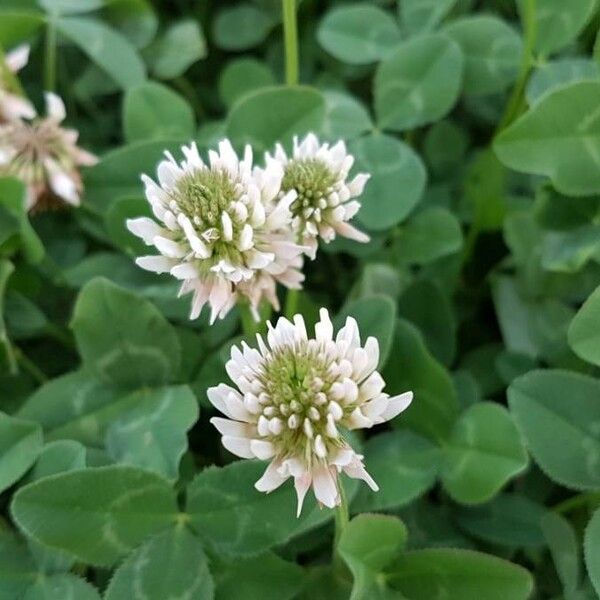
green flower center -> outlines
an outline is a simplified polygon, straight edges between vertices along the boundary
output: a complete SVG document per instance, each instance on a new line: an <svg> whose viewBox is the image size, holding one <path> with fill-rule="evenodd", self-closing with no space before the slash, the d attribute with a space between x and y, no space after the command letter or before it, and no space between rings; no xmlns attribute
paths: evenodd
<svg viewBox="0 0 600 600"><path fill-rule="evenodd" d="M232 203L237 200L235 185L229 173L222 169L199 169L191 173L187 174L180 178L173 192L174 197L180 209L195 225L201 231L212 228L221 229L221 216L223 211L228 211L235 227L235 217L229 210Z"/></svg>
<svg viewBox="0 0 600 600"><path fill-rule="evenodd" d="M319 159L293 159L286 165L282 182L282 188L284 192L296 190L298 197L291 206L292 212L296 215L306 208L325 208L327 204L327 197L334 189L337 178L325 162Z"/></svg>

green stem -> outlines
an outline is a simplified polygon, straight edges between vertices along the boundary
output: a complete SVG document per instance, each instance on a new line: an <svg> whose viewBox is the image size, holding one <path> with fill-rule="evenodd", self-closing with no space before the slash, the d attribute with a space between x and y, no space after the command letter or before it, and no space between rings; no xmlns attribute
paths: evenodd
<svg viewBox="0 0 600 600"><path fill-rule="evenodd" d="M339 553L338 549L341 537L349 521L349 513L347 500L344 488L340 481L339 485L340 503L335 510L335 531L333 551L333 567L336 574L343 577L346 571L345 563Z"/></svg>
<svg viewBox="0 0 600 600"><path fill-rule="evenodd" d="M50 14L47 24L45 40L45 61L44 80L45 90L51 92L55 91L56 85L57 42L57 34L55 21L55 17Z"/></svg>
<svg viewBox="0 0 600 600"><path fill-rule="evenodd" d="M12 345L10 341L4 333L0 338L0 344L4 347L6 358L8 365L9 374L14 375L18 374L18 367L16 358L14 350Z"/></svg>
<svg viewBox="0 0 600 600"><path fill-rule="evenodd" d="M521 60L520 70L514 87L505 108L504 114L496 130L495 135L499 133L513 122L517 118L524 108L524 94L529 75L534 63L534 54L537 34L536 17L536 0L524 0L522 16L525 38Z"/></svg>
<svg viewBox="0 0 600 600"><path fill-rule="evenodd" d="M282 0L283 21L285 52L285 66L286 84L292 86L297 85L299 80L298 38L297 33L296 4L296 0Z"/></svg>
<svg viewBox="0 0 600 600"><path fill-rule="evenodd" d="M246 337L253 338L260 329L260 323L254 319L254 316L253 316L249 306L247 303L240 303L239 306L240 316L242 324L242 328L243 332Z"/></svg>
<svg viewBox="0 0 600 600"><path fill-rule="evenodd" d="M291 320L298 311L299 297L299 290L289 289L287 292L284 313L285 317Z"/></svg>
<svg viewBox="0 0 600 600"><path fill-rule="evenodd" d="M590 507L594 507L600 503L600 492L585 492L572 497L554 506L553 511L560 514L566 514L578 508L586 506Z"/></svg>

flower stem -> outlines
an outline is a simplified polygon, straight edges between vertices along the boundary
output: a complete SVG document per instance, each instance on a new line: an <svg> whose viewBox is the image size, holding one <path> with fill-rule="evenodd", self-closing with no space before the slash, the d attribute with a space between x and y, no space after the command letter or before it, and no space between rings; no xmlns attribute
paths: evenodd
<svg viewBox="0 0 600 600"><path fill-rule="evenodd" d="M297 85L299 80L298 43L296 9L296 0L282 0L283 23L285 52L285 70L286 84L290 86Z"/></svg>
<svg viewBox="0 0 600 600"><path fill-rule="evenodd" d="M293 289L289 289L287 292L284 313L285 317L291 320L298 310L299 296L299 290Z"/></svg>
<svg viewBox="0 0 600 600"><path fill-rule="evenodd" d="M529 75L534 63L534 53L537 35L536 14L536 0L524 0L522 12L522 16L525 39L523 49L520 68L517 80L505 108L503 116L499 123L495 133L495 136L512 123L519 115L522 111L524 106L524 94Z"/></svg>
<svg viewBox="0 0 600 600"><path fill-rule="evenodd" d="M600 502L600 492L586 492L573 496L553 507L553 512L560 514L565 514L581 507L595 508Z"/></svg>
<svg viewBox="0 0 600 600"><path fill-rule="evenodd" d="M339 485L340 503L335 510L335 530L333 552L333 568L335 573L343 578L346 571L345 563L339 553L338 549L341 537L349 521L349 513L347 500L344 488L340 481Z"/></svg>
<svg viewBox="0 0 600 600"><path fill-rule="evenodd" d="M56 75L57 53L57 34L55 21L55 17L50 15L47 24L45 40L45 54L44 79L45 91L54 92L56 87Z"/></svg>
<svg viewBox="0 0 600 600"><path fill-rule="evenodd" d="M25 355L21 349L15 347L14 351L16 359L19 365L31 375L38 383L42 384L46 382L48 378L44 372L40 370L34 362Z"/></svg>
<svg viewBox="0 0 600 600"><path fill-rule="evenodd" d="M259 331L260 323L255 320L253 315L248 304L246 303L240 303L239 306L240 316L242 325L242 329L245 336L249 338L254 338L255 334Z"/></svg>

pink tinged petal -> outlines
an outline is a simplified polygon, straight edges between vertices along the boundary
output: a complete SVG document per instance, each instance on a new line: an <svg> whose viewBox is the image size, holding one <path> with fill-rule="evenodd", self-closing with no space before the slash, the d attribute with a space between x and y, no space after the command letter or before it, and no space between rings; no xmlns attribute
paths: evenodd
<svg viewBox="0 0 600 600"><path fill-rule="evenodd" d="M262 460L266 460L272 458L275 454L275 448L273 444L265 440L254 439L250 441L250 448L254 455L258 458Z"/></svg>
<svg viewBox="0 0 600 600"><path fill-rule="evenodd" d="M334 508L339 502L339 493L337 488L336 481L328 467L324 466L320 466L313 470L312 483L315 496L321 504L329 508Z"/></svg>
<svg viewBox="0 0 600 600"><path fill-rule="evenodd" d="M82 149L78 148L76 149L75 158L78 164L84 166L93 166L99 163L99 158L95 155Z"/></svg>
<svg viewBox="0 0 600 600"><path fill-rule="evenodd" d="M413 392L409 391L400 395L389 398L389 402L387 407L384 412L379 416L382 421L387 421L392 419L409 407L413 399Z"/></svg>
<svg viewBox="0 0 600 600"><path fill-rule="evenodd" d="M29 59L30 47L28 44L22 44L5 54L5 62L7 67L14 73L20 71L27 63Z"/></svg>
<svg viewBox="0 0 600 600"><path fill-rule="evenodd" d="M171 258L182 258L187 254L186 249L174 241L159 235L153 239L153 243L158 250L164 255Z"/></svg>
<svg viewBox="0 0 600 600"><path fill-rule="evenodd" d="M232 291L231 290L231 284L226 281L218 281L214 284L210 293L209 300L211 307L211 311L210 324L212 325L221 310L226 304Z"/></svg>
<svg viewBox="0 0 600 600"><path fill-rule="evenodd" d="M361 405L361 410L366 417L370 419L375 423L379 423L383 422L381 416L387 408L389 403L389 396L386 394L382 394Z"/></svg>
<svg viewBox="0 0 600 600"><path fill-rule="evenodd" d="M66 111L64 103L61 98L57 95L51 92L45 92L44 95L45 97L47 114L49 118L59 123L65 119L66 115Z"/></svg>
<svg viewBox="0 0 600 600"><path fill-rule="evenodd" d="M360 395L363 400L368 400L377 396L382 392L385 386L385 383L381 375L375 370L362 384L360 387Z"/></svg>
<svg viewBox="0 0 600 600"><path fill-rule="evenodd" d="M356 197L361 195L367 182L370 178L370 174L365 173L358 174L349 182L348 187L352 197Z"/></svg>
<svg viewBox="0 0 600 600"><path fill-rule="evenodd" d="M196 319L200 316L202 309L208 300L209 290L206 286L201 285L197 290L196 288L193 298L191 306L190 315L190 320Z"/></svg>
<svg viewBox="0 0 600 600"><path fill-rule="evenodd" d="M333 326L329 317L328 311L324 308L321 308L319 312L320 317L320 321L315 324L315 336L317 341L321 343L325 343L331 340L333 335Z"/></svg>
<svg viewBox="0 0 600 600"><path fill-rule="evenodd" d="M10 121L23 118L32 119L36 116L36 111L32 104L26 99L13 94L3 93L0 90L0 103L5 118Z"/></svg>
<svg viewBox="0 0 600 600"><path fill-rule="evenodd" d="M335 230L342 236L355 241L362 243L366 243L370 241L370 237L366 234L357 229L348 223L344 222L335 223Z"/></svg>
<svg viewBox="0 0 600 600"><path fill-rule="evenodd" d="M306 494L310 487L312 483L311 475L307 472L295 477L294 480L294 485L297 496L298 501L297 512L297 518L299 518L302 511L303 504Z"/></svg>
<svg viewBox="0 0 600 600"><path fill-rule="evenodd" d="M68 202L70 204L77 206L80 204L80 198L77 189L77 183L68 175L64 171L56 170L50 173L50 186L56 195Z"/></svg>
<svg viewBox="0 0 600 600"><path fill-rule="evenodd" d="M147 217L138 217L140 218L128 219L127 218L126 225L129 231L134 235L142 239L147 245L151 245L154 237L161 234L162 228L153 220Z"/></svg>
<svg viewBox="0 0 600 600"><path fill-rule="evenodd" d="M162 256L144 256L142 257L138 257L135 262L140 267L145 270L160 273L166 273L172 270L176 261L172 259Z"/></svg>
<svg viewBox="0 0 600 600"><path fill-rule="evenodd" d="M171 275L181 280L194 279L198 277L198 272L196 268L193 263L186 262L178 264L175 264L170 270ZM168 259L174 262L177 262L173 259Z"/></svg>
<svg viewBox="0 0 600 600"><path fill-rule="evenodd" d="M356 455L355 451L349 447L344 447L339 449L335 455L334 455L330 461L331 464L339 467L343 467L348 465L355 459Z"/></svg>
<svg viewBox="0 0 600 600"><path fill-rule="evenodd" d="M245 254L246 262L247 266L252 269L257 270L263 269L268 265L275 260L275 255L272 253L267 253L252 249Z"/></svg>
<svg viewBox="0 0 600 600"><path fill-rule="evenodd" d="M281 464L277 461L273 461L269 465L260 479L255 483L255 487L258 491L268 493L280 487L289 477L289 475L282 475L280 471Z"/></svg>
<svg viewBox="0 0 600 600"><path fill-rule="evenodd" d="M219 432L222 435L234 437L251 439L254 433L253 427L247 423L235 421L219 417L211 417L210 422Z"/></svg>
<svg viewBox="0 0 600 600"><path fill-rule="evenodd" d="M369 428L373 426L373 421L365 416L357 406L347 419L347 425L348 429L352 429Z"/></svg>
<svg viewBox="0 0 600 600"><path fill-rule="evenodd" d="M344 211L344 220L347 221L356 215L359 210L361 206L360 202L356 201L352 201L347 203L343 205Z"/></svg>
<svg viewBox="0 0 600 600"><path fill-rule="evenodd" d="M237 395L241 400L241 397L235 389L225 384L220 384L217 386L208 388L207 393L208 398L215 408L227 416L232 418L232 415L229 410L225 401L229 395Z"/></svg>
<svg viewBox="0 0 600 600"><path fill-rule="evenodd" d="M379 487L373 479L366 470L361 460L356 456L355 459L347 466L343 467L343 472L353 479L359 479L365 481L370 488L375 492L379 491Z"/></svg>
<svg viewBox="0 0 600 600"><path fill-rule="evenodd" d="M227 436L223 436L221 439L222 445L231 453L242 458L256 458L250 447L251 441L246 438L242 438Z"/></svg>
<svg viewBox="0 0 600 600"><path fill-rule="evenodd" d="M174 187L182 174L182 171L172 162L168 160L164 160L159 163L157 170L157 173L160 185L165 188L170 189Z"/></svg>

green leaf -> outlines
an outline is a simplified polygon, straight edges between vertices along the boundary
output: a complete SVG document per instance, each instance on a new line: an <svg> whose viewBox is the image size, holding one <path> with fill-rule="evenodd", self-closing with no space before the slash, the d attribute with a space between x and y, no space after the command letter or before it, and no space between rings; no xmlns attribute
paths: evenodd
<svg viewBox="0 0 600 600"><path fill-rule="evenodd" d="M158 162L162 159L164 150L168 150L175 153L180 153L181 146L190 140L182 139L180 140L155 140L139 142L114 149L103 155L99 164L86 171L86 200L101 211L105 211L112 201L118 198L139 196L142 191L139 177L141 173L154 174Z"/></svg>
<svg viewBox="0 0 600 600"><path fill-rule="evenodd" d="M125 93L123 108L123 119L125 136L128 142L133 142L157 138L163 138L170 139L180 137L194 137L195 123L193 112L189 105L182 97L165 86L154 82L148 82L141 85L129 88Z"/></svg>
<svg viewBox="0 0 600 600"><path fill-rule="evenodd" d="M59 473L85 468L86 464L86 449L82 444L73 440L58 440L44 445L35 464L28 477L30 481L33 481Z"/></svg>
<svg viewBox="0 0 600 600"><path fill-rule="evenodd" d="M355 65L368 64L378 61L387 56L390 52L400 41L400 32L393 18L386 12L378 7L365 3L333 8L322 19L317 32L317 38L321 46L334 57L343 62Z"/></svg>
<svg viewBox="0 0 600 600"><path fill-rule="evenodd" d="M444 208L438 207L434 207L425 209L418 213L405 225L399 231L396 238L396 254L400 264L411 264L424 265L449 255L454 254L460 250L463 244L463 236L460 224L453 213Z"/></svg>
<svg viewBox="0 0 600 600"><path fill-rule="evenodd" d="M577 355L583 359L600 367L600 285L595 290L581 307L570 324L568 332L568 341L570 346Z"/></svg>
<svg viewBox="0 0 600 600"><path fill-rule="evenodd" d="M10 531L4 528L0 528L0 600L13 600L21 597L29 585L34 582L37 575L35 564L25 542Z"/></svg>
<svg viewBox="0 0 600 600"><path fill-rule="evenodd" d="M262 89L244 96L231 110L227 119L226 130L227 136L233 139L237 144L250 143L257 153L263 151L272 149L277 141L289 145L294 135L301 135L313 130L320 130L325 113L325 102L321 94L315 89L302 86L291 87L274 87Z"/></svg>
<svg viewBox="0 0 600 600"><path fill-rule="evenodd" d="M82 579L69 573L40 577L36 582L29 587L23 596L23 600L101 600L99 592L91 585Z"/></svg>
<svg viewBox="0 0 600 600"><path fill-rule="evenodd" d="M459 45L464 54L465 62L463 89L465 94L490 94L503 91L515 80L519 67L522 49L522 43L519 35L515 30L499 18L485 15L479 15L455 20L442 30Z"/></svg>
<svg viewBox="0 0 600 600"><path fill-rule="evenodd" d="M4 491L21 478L32 465L40 453L42 446L42 434L41 427L36 423L9 416L0 412L0 492Z"/></svg>
<svg viewBox="0 0 600 600"><path fill-rule="evenodd" d="M214 42L221 49L232 51L240 51L252 48L262 43L265 39L274 25L273 21L267 12L248 2L242 2L234 6L223 9L219 12L214 20L212 33Z"/></svg>
<svg viewBox="0 0 600 600"><path fill-rule="evenodd" d="M351 316L356 319L363 344L370 335L378 339L380 352L379 363L380 369L387 361L392 344L396 317L396 305L387 297L380 294L367 298L354 301L344 307L342 311L335 316L334 323L336 330L345 325L346 317Z"/></svg>
<svg viewBox="0 0 600 600"><path fill-rule="evenodd" d="M573 273L579 271L591 260L600 261L600 225L589 224L570 231L562 232L550 232L545 235L542 250L542 265L544 269L551 271Z"/></svg>
<svg viewBox="0 0 600 600"><path fill-rule="evenodd" d="M441 178L451 177L455 170L462 166L469 142L466 131L450 120L442 120L433 124L426 134L423 141L423 151L426 162L432 173Z"/></svg>
<svg viewBox="0 0 600 600"><path fill-rule="evenodd" d="M413 391L415 399L409 408L398 418L398 422L409 427L424 436L437 442L448 438L458 414L459 406L453 382L447 371L430 354L419 331L407 321L399 319L396 325L394 340L391 353L393 357L382 371L382 375L387 384L386 392L390 394L399 394L409 390Z"/></svg>
<svg viewBox="0 0 600 600"><path fill-rule="evenodd" d="M253 486L262 475L268 464L258 461L245 460L234 462L222 468L211 467L198 474L187 489L187 509L192 527L218 552L227 555L247 555L261 552L286 541L295 535L321 524L334 517L331 510L320 510L312 497L307 496L301 516L296 520L297 499L291 480L269 494L260 493ZM356 490L356 481L350 481L347 489Z"/></svg>
<svg viewBox="0 0 600 600"><path fill-rule="evenodd" d="M116 571L104 595L104 600L129 600L136 597L142 597L146 600L164 600L168 598L188 598L196 600L213 600L213 582L208 566L208 562L200 540L189 532L184 526L179 526L152 537L132 554L127 559Z"/></svg>
<svg viewBox="0 0 600 600"><path fill-rule="evenodd" d="M103 15L106 20L121 31L137 48L145 48L153 39L158 29L158 18L152 6L151 0L108 0L103 11Z"/></svg>
<svg viewBox="0 0 600 600"><path fill-rule="evenodd" d="M532 74L527 85L526 92L526 98L529 105L536 103L546 94L559 88L576 82L593 79L600 79L600 66L596 61L585 58L562 58L555 61L549 61L538 66Z"/></svg>
<svg viewBox="0 0 600 600"><path fill-rule="evenodd" d="M528 464L528 456L510 415L504 407L490 402L482 402L472 406L459 418L444 449L445 458L442 479L446 490L458 502L468 504L476 504L489 501L513 477L525 470Z"/></svg>
<svg viewBox="0 0 600 600"><path fill-rule="evenodd" d="M369 229L378 231L388 229L402 221L409 215L421 199L424 191L427 177L425 168L419 156L409 146L398 140L389 136L378 134L372 134L353 141L349 146L356 159L356 170L365 171L372 174L361 197L362 207L356 218Z"/></svg>
<svg viewBox="0 0 600 600"><path fill-rule="evenodd" d="M556 569L566 594L574 592L579 585L580 579L580 544L576 533L569 521L555 512L548 511L541 521L541 527L552 556Z"/></svg>
<svg viewBox="0 0 600 600"><path fill-rule="evenodd" d="M259 598L263 600L293 600L304 586L304 574L302 569L299 565L284 560L274 553L269 552L255 557L243 558L239 557L225 564L213 567L216 585L215 597L221 600L255 600Z"/></svg>
<svg viewBox="0 0 600 600"><path fill-rule="evenodd" d="M89 446L103 447L107 428L132 410L145 411L146 405L155 406L157 399L169 394L169 390L176 390L181 388L150 389L145 388L132 392L122 391L98 381L93 375L85 371L75 371L50 381L41 387L28 399L19 412L20 417L36 421L42 425L46 440L74 439Z"/></svg>
<svg viewBox="0 0 600 600"><path fill-rule="evenodd" d="M187 433L198 419L198 407L196 399L191 390L186 386L178 386L150 392L144 404L133 409L112 422L108 428L106 436L106 447L110 456L119 464L128 464L156 472L170 480L177 480L180 460L187 449Z"/></svg>
<svg viewBox="0 0 600 600"><path fill-rule="evenodd" d="M326 140L336 141L341 138L347 141L352 140L373 129L373 125L370 115L364 106L352 96L342 92L330 90L325 90L323 94L326 104L326 111L324 121L321 128L321 134Z"/></svg>
<svg viewBox="0 0 600 600"><path fill-rule="evenodd" d="M399 0L400 17L404 31L409 34L413 35L421 33L428 33L434 30L443 20L456 4L458 0Z"/></svg>
<svg viewBox="0 0 600 600"><path fill-rule="evenodd" d="M38 4L50 14L74 14L94 11L103 6L105 0L38 0Z"/></svg>
<svg viewBox="0 0 600 600"><path fill-rule="evenodd" d="M275 78L271 70L264 63L252 58L245 57L229 62L224 68L219 81L219 94L223 102L229 107L233 106L236 102L245 95L258 89L275 85Z"/></svg>
<svg viewBox="0 0 600 600"><path fill-rule="evenodd" d="M600 510L596 510L589 523L586 529L584 542L585 560L588 573L597 593L600 594Z"/></svg>
<svg viewBox="0 0 600 600"><path fill-rule="evenodd" d="M34 263L40 262L44 255L44 247L28 220L25 198L26 190L22 182L14 178L8 177L0 177L0 250L12 250L16 238L18 244L22 249L28 261Z"/></svg>
<svg viewBox="0 0 600 600"><path fill-rule="evenodd" d="M352 505L352 512L378 511L399 508L420 497L435 484L441 457L439 449L426 439L409 431L401 430L381 433L367 440L364 450L366 469L380 487L379 492L374 492L365 486L360 487L356 498Z"/></svg>
<svg viewBox="0 0 600 600"><path fill-rule="evenodd" d="M161 385L174 379L179 372L181 351L178 339L172 327L152 304L102 278L96 278L84 286L77 300L71 325L73 329L83 364L105 381L126 387L146 385ZM100 329L98 323L104 324Z"/></svg>
<svg viewBox="0 0 600 600"><path fill-rule="evenodd" d="M42 13L34 11L8 10L2 10L2 17L0 20L0 44L5 48L10 48L34 36L44 24L45 19Z"/></svg>
<svg viewBox="0 0 600 600"><path fill-rule="evenodd" d="M577 489L598 489L600 485L600 432L596 425L600 420L600 404L597 399L600 393L600 382L590 377L566 371L548 370L531 372L513 382L508 391L510 409L531 453L538 464L550 478L566 487Z"/></svg>
<svg viewBox="0 0 600 600"><path fill-rule="evenodd" d="M536 48L541 55L548 55L562 49L575 39L592 16L597 6L597 0L570 0L566 3L561 0L546 0L536 6L536 22L535 26L537 31Z"/></svg>
<svg viewBox="0 0 600 600"><path fill-rule="evenodd" d="M190 19L176 22L170 25L163 35L152 48L150 52L152 56L151 69L153 75L161 79L174 79L184 74L192 64L205 57L207 52L205 39L197 21Z"/></svg>
<svg viewBox="0 0 600 600"><path fill-rule="evenodd" d="M340 538L337 550L348 565L354 577L354 583L350 600L366 600L370 598L380 598L391 597L385 592L386 581L381 572L399 556L406 543L407 531L401 520L395 517L383 515L372 515L364 514L356 517L350 521L344 530Z"/></svg>
<svg viewBox="0 0 600 600"><path fill-rule="evenodd" d="M457 323L448 294L443 292L440 286L431 280L422 279L416 281L404 290L399 300L398 307L399 315L413 323L421 332L425 338L427 345L436 359L446 365L450 365L453 361L456 351L456 337Z"/></svg>
<svg viewBox="0 0 600 600"><path fill-rule="evenodd" d="M485 505L471 508L463 508L458 514L458 524L471 535L488 543L511 547L539 547L545 544L542 522L545 517L551 513L542 506L530 500L526 497L515 494L500 494L493 500Z"/></svg>
<svg viewBox="0 0 600 600"><path fill-rule="evenodd" d="M42 479L23 487L14 495L11 507L13 519L28 536L48 547L64 551L91 565L109 566L128 553L150 535L167 527L176 518L177 508L174 492L166 481L157 475L135 468L124 466L112 466L67 472Z"/></svg>
<svg viewBox="0 0 600 600"><path fill-rule="evenodd" d="M438 34L432 34L413 38L399 45L378 67L374 83L375 110L380 128L401 131L412 129L435 121L443 117L452 109L458 98L461 87L463 71L463 58L459 45L448 37Z"/></svg>
<svg viewBox="0 0 600 600"><path fill-rule="evenodd" d="M143 216L153 217L151 208L146 198L117 198L109 207L105 215L105 223L107 232L113 242L120 248L130 255L144 255L148 253L148 248L143 241L128 230L126 225L127 219ZM69 271L71 281L73 278L73 270ZM121 254L117 260L122 261L122 255ZM81 261L78 266L86 263ZM132 263L128 261L128 268ZM110 277L114 282L114 276ZM77 265L75 272L77 275ZM84 283L88 280L85 278Z"/></svg>
<svg viewBox="0 0 600 600"><path fill-rule="evenodd" d="M448 600L527 600L533 589L533 580L529 573L521 567L493 556L466 550L436 549L427 549L403 553L394 566L394 570L387 575L388 582L395 589L399 590L412 600L431 600L436 597Z"/></svg>
<svg viewBox="0 0 600 600"><path fill-rule="evenodd" d="M507 166L517 171L549 176L557 190L568 195L580 195L600 193L600 116L596 100L600 94L600 81L586 81L569 85L546 95L524 115L503 131L495 140L494 148L500 160Z"/></svg>
<svg viewBox="0 0 600 600"><path fill-rule="evenodd" d="M146 77L144 65L136 50L127 39L115 30L99 21L81 17L63 17L56 20L56 27L58 31L72 42L94 62L100 67L123 89L143 83Z"/></svg>

